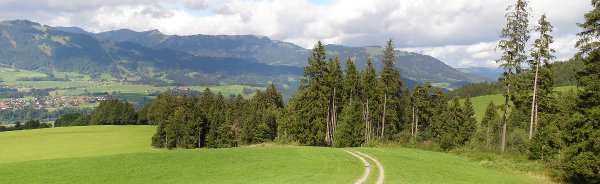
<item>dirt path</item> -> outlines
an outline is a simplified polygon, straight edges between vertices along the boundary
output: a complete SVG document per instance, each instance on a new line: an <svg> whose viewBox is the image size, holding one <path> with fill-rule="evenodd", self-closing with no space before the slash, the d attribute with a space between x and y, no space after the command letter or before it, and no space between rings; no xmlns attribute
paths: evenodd
<svg viewBox="0 0 600 184"><path fill-rule="evenodd" d="M355 184L361 184L365 183L369 175L371 170L369 162L364 159L363 156L366 157L371 160L377 165L379 172L379 176L377 180L376 184L383 184L384 178L384 169L380 162L374 158L361 152L357 151L354 151L342 150L360 159L363 163L365 167L365 171L362 177L355 182Z"/></svg>
<svg viewBox="0 0 600 184"><path fill-rule="evenodd" d="M382 165L381 165L379 161L372 157L361 152L357 151L355 151L359 154L368 158L374 162L377 166L379 170L379 176L377 181L376 184L383 184L384 178L384 169Z"/></svg>
<svg viewBox="0 0 600 184"><path fill-rule="evenodd" d="M346 150L342 150L354 156L362 161L365 167L365 171L362 177L355 182L355 184L361 184L365 183L371 170L370 165L367 160L366 160L362 157L352 152Z"/></svg>

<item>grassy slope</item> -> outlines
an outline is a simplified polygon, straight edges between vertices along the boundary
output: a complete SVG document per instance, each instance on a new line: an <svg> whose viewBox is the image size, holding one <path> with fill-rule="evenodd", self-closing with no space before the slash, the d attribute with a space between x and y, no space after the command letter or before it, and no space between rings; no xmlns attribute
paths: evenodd
<svg viewBox="0 0 600 184"><path fill-rule="evenodd" d="M497 106L503 105L504 103L504 99L503 95L499 94L494 94L496 95L489 95L473 97L471 100L472 100L475 112L475 116L479 122L480 121L482 120L485 114L486 109L490 102L492 102ZM556 92L567 92L571 90L575 90L577 88L574 86L564 86L562 87L558 87L554 88L555 93ZM499 115L503 115L500 109L499 108L498 112ZM461 103L464 103L464 100L461 100Z"/></svg>
<svg viewBox="0 0 600 184"><path fill-rule="evenodd" d="M66 127L45 129L27 130L4 132L0 132L0 147L9 149L0 149L0 163L47 159L77 157L83 157L129 153L146 152L157 151L150 147L149 141L156 128L152 126L91 126L87 127Z"/></svg>
<svg viewBox="0 0 600 184"><path fill-rule="evenodd" d="M381 162L385 170L385 183L542 183L547 181L539 180L530 177L514 173L507 173L488 168L476 162L469 160L469 158L444 153L421 150L409 148L358 148L356 149L374 157Z"/></svg>
<svg viewBox="0 0 600 184"><path fill-rule="evenodd" d="M88 126L16 131L12 132L0 132L0 147L9 149L0 149L0 173L3 182L14 183L199 183L351 183L361 176L363 167L357 159L339 149L312 147L248 147L225 149L168 150L150 148L149 141L154 130L154 126ZM449 154L405 148L355 148L377 158L384 165L387 183L535 183L536 181L526 176L502 172L487 168L466 158ZM369 181L374 182L378 172L373 162L373 170Z"/></svg>
<svg viewBox="0 0 600 184"><path fill-rule="evenodd" d="M503 95L499 94L495 94L497 95L493 95L479 96L471 98L473 105L476 119L480 122L483 118L485 114L485 112L490 102L493 102L495 106L500 106L504 104L504 99ZM502 115L502 112L499 107L498 111L498 115ZM461 99L461 103L464 103L463 99L462 101Z"/></svg>
<svg viewBox="0 0 600 184"><path fill-rule="evenodd" d="M324 148L296 147L277 147L273 148L251 148L217 149L185 150L153 152L82 158L61 159L0 164L0 174L4 176L3 181L22 183L60 183L64 182L73 183L351 183L360 174L362 167L350 156L337 150ZM36 168L34 176L29 173L31 168Z"/></svg>
<svg viewBox="0 0 600 184"><path fill-rule="evenodd" d="M199 182L204 183L350 183L358 178L362 171L362 167L354 157L337 149L313 147L249 147L226 149L166 150L151 148L149 144L154 127L150 126L91 126L89 127L74 127L4 132L0 132L0 147L9 149L0 149L0 173L3 182L14 183L195 183Z"/></svg>

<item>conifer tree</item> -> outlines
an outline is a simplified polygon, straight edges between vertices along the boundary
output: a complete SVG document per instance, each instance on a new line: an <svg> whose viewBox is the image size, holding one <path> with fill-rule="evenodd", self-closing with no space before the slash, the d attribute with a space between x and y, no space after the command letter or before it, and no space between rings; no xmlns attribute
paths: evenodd
<svg viewBox="0 0 600 184"><path fill-rule="evenodd" d="M486 147L489 151L491 150L491 146L492 144L496 144L497 137L496 136L499 131L497 131L501 129L499 122L499 118L497 112L497 108L492 101L487 107L485 113L485 115L481 122L481 128L485 131L484 136Z"/></svg>
<svg viewBox="0 0 600 184"><path fill-rule="evenodd" d="M221 93L218 92L216 97L210 108L210 112L207 116L208 122L210 122L207 138L207 147L212 148L217 148L224 147L228 144L224 138L228 136L221 130L223 130L222 126L224 126L223 124L224 120L225 100Z"/></svg>
<svg viewBox="0 0 600 184"><path fill-rule="evenodd" d="M357 100L350 100L344 107L340 115L339 126L335 133L335 139L334 139L336 147L355 147L360 146L363 142L364 138L363 131L364 127L362 125L361 111L362 107L361 103Z"/></svg>
<svg viewBox="0 0 600 184"><path fill-rule="evenodd" d="M379 121L380 110L379 101L380 97L379 90L377 90L377 78L375 69L372 64L371 59L367 59L367 66L363 70L361 74L361 82L362 96L363 108L362 115L365 127L365 142L368 144L373 136L374 136L373 132Z"/></svg>
<svg viewBox="0 0 600 184"><path fill-rule="evenodd" d="M527 59L525 53L525 45L529 38L528 21L529 13L527 12L528 2L525 0L517 0L516 4L512 5L507 8L508 13L505 16L507 20L506 26L500 33L501 40L498 45L498 49L502 50L502 57L497 61L505 70L503 77L503 81L506 86L504 110L503 116L501 152L504 152L506 144L506 129L508 117L509 103L511 95L511 86L514 85L514 78L515 72L520 73L521 69L519 65Z"/></svg>
<svg viewBox="0 0 600 184"><path fill-rule="evenodd" d="M555 51L549 47L552 42L553 44L553 38L550 34L552 31L553 26L546 20L546 15L543 15L538 22L539 25L535 27L535 31L541 35L534 41L534 45L531 49L531 55L534 59L529 62L531 68L535 70L532 98L529 132L529 139L532 139L534 129L536 129L538 122L539 102L540 97L545 100L552 89L552 81L548 66L550 61L555 57L550 54Z"/></svg>
<svg viewBox="0 0 600 184"><path fill-rule="evenodd" d="M571 121L567 123L564 140L566 147L562 150L561 167L562 172L565 178L576 183L600 183L600 41L598 41L600 37L600 0L592 0L591 3L593 9L589 12L585 14L585 22L578 25L584 30L577 35L581 38L575 45L581 50L575 57L583 60L584 64L584 69L579 73L578 78L579 85L584 88L579 91L579 99L578 104L579 112L574 114Z"/></svg>
<svg viewBox="0 0 600 184"><path fill-rule="evenodd" d="M474 109L470 98L466 98L463 106L461 110L462 113L461 118L462 121L459 122L458 131L459 129L459 136L460 134L458 141L459 145L463 145L473 137L473 133L475 132L477 121L474 116Z"/></svg>
<svg viewBox="0 0 600 184"><path fill-rule="evenodd" d="M342 73L338 58L332 59L331 58L327 64L326 80L326 84L328 88L326 88L326 93L328 100L328 113L327 125L326 130L327 128L325 143L330 146L334 146L334 137L337 123L337 119L341 104L343 86L342 83Z"/></svg>
<svg viewBox="0 0 600 184"><path fill-rule="evenodd" d="M343 103L345 104L353 100L360 100L360 98L364 95L360 94L364 91L361 88L361 83L360 85L361 80L360 75L355 64L354 63L351 59L352 58L348 58L346 61L346 67L344 72L343 85L343 97L344 101Z"/></svg>
<svg viewBox="0 0 600 184"><path fill-rule="evenodd" d="M287 112L294 112L290 118L294 120L294 124L290 133L293 133L295 138L302 144L313 145L325 145L328 138L326 135L329 118L328 114L329 110L329 94L326 75L328 67L326 61L325 49L322 43L319 41L312 50L312 54L308 58L308 65L304 69L304 76L298 88L298 92L290 100L290 108Z"/></svg>
<svg viewBox="0 0 600 184"><path fill-rule="evenodd" d="M454 96L452 102L445 113L446 120L443 125L441 122L436 122L435 125L442 124L439 126L440 142L440 147L446 150L462 144L463 140L465 140L464 133L460 130L462 129L461 124L466 120L465 114L459 103L459 98L456 96Z"/></svg>
<svg viewBox="0 0 600 184"><path fill-rule="evenodd" d="M400 72L394 65L395 61L395 52L393 46L391 38L387 43L386 47L383 54L383 67L381 73L380 83L380 88L382 91L382 108L381 123L379 133L379 138L383 140L385 137L385 131L386 127L392 128L396 126L400 123L399 120L398 108L400 108L400 98L402 94L402 90L405 86L401 79Z"/></svg>
<svg viewBox="0 0 600 184"><path fill-rule="evenodd" d="M231 145L232 147L236 147L242 143L241 138L241 134L243 122L246 116L245 115L247 108L246 110L247 101L239 94L238 94L235 99L232 103L232 107L230 108L228 117L231 125L232 137Z"/></svg>
<svg viewBox="0 0 600 184"><path fill-rule="evenodd" d="M214 103L214 99L212 91L208 87L203 91L202 95L196 103L194 107L194 111L196 114L196 118L195 120L199 127L195 133L197 137L196 143L199 145L197 147L206 147L206 136L209 130L211 122L209 121L208 117L211 112L211 108Z"/></svg>
<svg viewBox="0 0 600 184"><path fill-rule="evenodd" d="M166 144L166 148L171 149L175 148L184 144L181 139L184 133L184 128L183 126L186 121L188 121L188 118L186 114L187 109L184 108L186 107L177 107L172 115L167 119L167 123L165 129L167 141Z"/></svg>
<svg viewBox="0 0 600 184"><path fill-rule="evenodd" d="M412 132L411 130L413 140L418 141L420 131L424 130L420 128L424 128L428 126L426 122L426 118L430 116L430 105L431 85L429 82L416 86L411 94L412 114Z"/></svg>

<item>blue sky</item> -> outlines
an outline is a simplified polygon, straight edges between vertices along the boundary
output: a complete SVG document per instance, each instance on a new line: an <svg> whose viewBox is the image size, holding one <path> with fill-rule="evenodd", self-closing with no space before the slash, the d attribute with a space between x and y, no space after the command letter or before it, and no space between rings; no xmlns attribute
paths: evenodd
<svg viewBox="0 0 600 184"><path fill-rule="evenodd" d="M327 5L332 1L328 0L310 0L308 1L312 4L321 5Z"/></svg>
<svg viewBox="0 0 600 184"><path fill-rule="evenodd" d="M157 29L166 34L189 35L197 34L218 35L259 35L293 43L309 49L319 40L329 44L341 44L351 46L384 45L387 39L393 39L397 49L421 53L433 56L454 67L489 66L496 66L495 61L499 54L494 50L498 41L498 33L505 23L505 10L514 0L350 0L155 0L0 0L0 20L26 19L52 26L77 26L93 32L98 32L126 28L138 31ZM529 18L532 26L542 13L546 14L555 28L553 34L556 41L552 46L558 59L568 59L578 50L573 47L580 29L575 24L583 21L583 14L591 9L589 0L564 1L560 0L529 0L533 15Z"/></svg>

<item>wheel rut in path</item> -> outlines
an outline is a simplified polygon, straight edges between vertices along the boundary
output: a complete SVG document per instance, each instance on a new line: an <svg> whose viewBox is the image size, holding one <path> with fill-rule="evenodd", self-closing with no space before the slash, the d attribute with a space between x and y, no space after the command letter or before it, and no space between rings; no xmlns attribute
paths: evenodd
<svg viewBox="0 0 600 184"><path fill-rule="evenodd" d="M369 175L371 170L369 162L362 157L354 153L347 150L342 150L352 155L362 161L365 167L365 170L361 178L360 178L354 183L357 184L361 184L365 183Z"/></svg>
<svg viewBox="0 0 600 184"><path fill-rule="evenodd" d="M384 178L384 169L380 162L374 158L361 152L357 151L355 151L359 154L368 158L374 162L377 166L379 171L379 175L376 184L383 184Z"/></svg>
<svg viewBox="0 0 600 184"><path fill-rule="evenodd" d="M374 162L377 166L379 170L379 175L378 179L376 183L379 184L383 184L384 176L384 171L383 167L377 160L370 156L358 151L354 151L342 150L352 155L362 161L365 167L365 169L364 173L361 178L360 178L354 183L357 184L362 184L366 182L371 171L371 167L369 163L364 157L366 157Z"/></svg>

